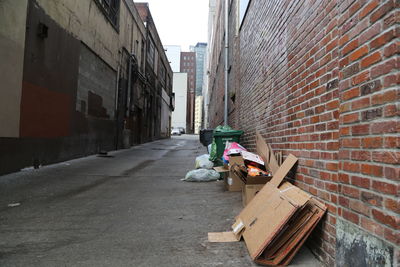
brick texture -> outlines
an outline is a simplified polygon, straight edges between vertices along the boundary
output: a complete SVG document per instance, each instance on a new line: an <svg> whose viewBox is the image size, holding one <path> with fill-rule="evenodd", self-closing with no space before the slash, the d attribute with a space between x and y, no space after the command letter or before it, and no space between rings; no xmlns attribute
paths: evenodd
<svg viewBox="0 0 400 267"><path fill-rule="evenodd" d="M249 150L255 150L255 133L259 130L275 151L282 151L287 156L290 152L299 158L299 164L292 182L314 195L327 205L329 212L307 243L324 263L331 267L335 262L336 234L336 218L341 219L356 225L372 235L385 240L396 247L400 238L398 230L399 220L399 129L399 73L398 40L399 34L398 13L395 9L396 1L288 1L251 1L244 21L239 31L240 46L230 46L230 60L239 64L235 103L229 103L235 115L230 115L230 123L245 131L242 141ZM213 98L210 107L211 126L215 126L221 122L220 106L223 95L223 59L217 54L212 54L210 87ZM215 43L223 42L223 32ZM224 24L217 24L219 31ZM238 27L234 22L229 27Z"/></svg>

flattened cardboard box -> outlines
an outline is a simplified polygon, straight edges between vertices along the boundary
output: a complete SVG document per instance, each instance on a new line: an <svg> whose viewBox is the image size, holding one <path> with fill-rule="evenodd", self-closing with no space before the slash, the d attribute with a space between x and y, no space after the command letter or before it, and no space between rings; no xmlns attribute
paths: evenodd
<svg viewBox="0 0 400 267"><path fill-rule="evenodd" d="M316 225L326 210L326 207L313 198L308 194L290 183L286 182L281 185L282 180L297 161L296 157L289 155L283 164L275 173L272 179L261 189L236 218L236 221L232 228L237 241L243 237L251 257L255 262L263 264L282 265L287 265L294 256Z"/></svg>
<svg viewBox="0 0 400 267"><path fill-rule="evenodd" d="M262 254L255 260L257 263L269 265L288 265L308 237L316 226L318 222L326 211L326 207L321 203L312 197L304 207L304 208L298 211L285 226L286 228L267 246Z"/></svg>

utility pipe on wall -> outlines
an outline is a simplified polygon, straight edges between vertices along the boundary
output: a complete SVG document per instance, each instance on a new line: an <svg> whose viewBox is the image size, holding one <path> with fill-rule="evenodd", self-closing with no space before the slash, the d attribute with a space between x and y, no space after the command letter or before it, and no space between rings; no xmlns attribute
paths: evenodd
<svg viewBox="0 0 400 267"><path fill-rule="evenodd" d="M224 102L224 125L227 126L228 124L228 29L229 31L228 24L228 20L229 4L229 0L225 0L225 37L224 35L225 41L225 50L224 57L225 61L224 68L225 75L224 80L224 87L225 91Z"/></svg>

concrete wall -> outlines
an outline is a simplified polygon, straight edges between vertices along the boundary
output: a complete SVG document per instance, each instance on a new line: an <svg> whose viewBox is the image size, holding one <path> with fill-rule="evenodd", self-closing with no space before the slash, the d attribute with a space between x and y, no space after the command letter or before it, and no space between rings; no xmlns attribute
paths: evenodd
<svg viewBox="0 0 400 267"><path fill-rule="evenodd" d="M2 0L0 3L0 82L0 137L19 137L20 108L23 68L25 41L25 37L27 10L27 4L28 0L22 0L18 1L12 0Z"/></svg>
<svg viewBox="0 0 400 267"><path fill-rule="evenodd" d="M145 52L144 42L146 35L146 29L133 3L129 1L121 0L119 22L116 27L110 23L95 1L58 1L33 0L29 1L0 1L1 43L0 52L2 56L0 75L7 74L2 79L0 94L0 123L8 127L0 127L0 173L12 172L27 166L46 164L81 156L96 153L100 150L113 150L121 140L125 125L121 119L119 131L121 136L117 136L115 109L122 110L122 119L126 116L132 116L134 101L125 103L127 97L115 99L122 94L116 89L127 90L128 68L128 55L134 52L139 65ZM38 31L40 23L48 27L48 35L39 36ZM142 114L138 114L136 127L142 127ZM138 80L138 73L135 69L133 80ZM140 87L132 82L132 89ZM141 96L143 92L136 92L136 96ZM138 137L139 142L147 141ZM126 93L131 99L134 93L130 94ZM121 85L117 88L117 79ZM139 98L137 103L143 103Z"/></svg>
<svg viewBox="0 0 400 267"><path fill-rule="evenodd" d="M187 92L188 88L187 83L187 73L174 73L173 80L173 90L175 94L175 109L172 113L172 123L171 123L173 128L179 127L183 127L186 131L187 103Z"/></svg>
<svg viewBox="0 0 400 267"><path fill-rule="evenodd" d="M115 40L119 40L118 32L105 17L94 1L68 0L69 1L59 0L50 1L46 0L36 0L39 6L58 24L64 29L75 37L83 42L89 47L114 69L117 70L119 55L118 57L119 43ZM120 21L124 19L120 17Z"/></svg>
<svg viewBox="0 0 400 267"><path fill-rule="evenodd" d="M237 62L239 80L234 113L230 114L229 121L245 132L242 141L247 148L255 150L255 133L259 130L276 151L282 151L286 155L292 153L300 159L293 182L325 203L328 208L327 214L308 240L308 244L316 255L328 266L394 266L399 258L399 204L398 200L399 170L399 134L398 104L399 98L398 73L398 21L395 1L288 1L251 1L247 14L238 33L239 45L235 47L235 40L230 39L230 62ZM220 122L223 91L221 71L223 67L221 47L223 23L223 1L218 1L214 31L213 54L211 65L210 85L211 93L210 120L214 126ZM237 23L230 23L232 36ZM234 88L234 77L229 76L230 84ZM237 1L232 0L232 6L237 5Z"/></svg>
<svg viewBox="0 0 400 267"><path fill-rule="evenodd" d="M70 136L72 133L72 123L75 105L75 101L77 92L77 82L80 48L80 42L69 33L63 29L53 20L32 0L29 4L29 16L27 21L26 42L24 64L23 84L22 89L20 125L20 137L45 138L52 138ZM38 36L39 22L48 27L48 36L43 38Z"/></svg>
<svg viewBox="0 0 400 267"><path fill-rule="evenodd" d="M82 44L80 50L79 66L78 85L76 107L76 111L81 111L84 116L91 116L100 118L113 119L114 117L115 106L116 84L117 75L115 71L97 56L88 48Z"/></svg>

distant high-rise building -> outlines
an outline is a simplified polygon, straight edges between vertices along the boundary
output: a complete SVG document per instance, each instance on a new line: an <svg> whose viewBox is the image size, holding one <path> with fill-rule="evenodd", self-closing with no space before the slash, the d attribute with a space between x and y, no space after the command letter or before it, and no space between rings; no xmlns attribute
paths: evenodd
<svg viewBox="0 0 400 267"><path fill-rule="evenodd" d="M207 43L197 43L195 47L191 46L191 51L196 53L196 77L195 88L196 96L202 95L203 88L204 70L204 66L206 57L207 49Z"/></svg>
<svg viewBox="0 0 400 267"><path fill-rule="evenodd" d="M180 64L181 50L181 46L177 45L166 45L164 46L165 52L166 54L171 66L173 72L180 72Z"/></svg>
<svg viewBox="0 0 400 267"><path fill-rule="evenodd" d="M194 52L181 52L180 63L180 72L183 72L188 73L188 91L195 91L196 86L195 81L196 83L196 53Z"/></svg>
<svg viewBox="0 0 400 267"><path fill-rule="evenodd" d="M188 98L187 105L187 125L186 129L187 133L194 133L194 122L195 96L196 74L196 52L181 52L180 71L188 74L188 91L187 100Z"/></svg>

